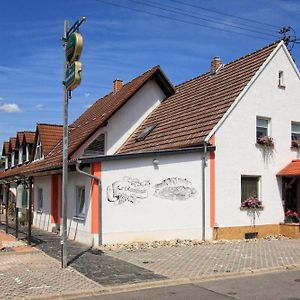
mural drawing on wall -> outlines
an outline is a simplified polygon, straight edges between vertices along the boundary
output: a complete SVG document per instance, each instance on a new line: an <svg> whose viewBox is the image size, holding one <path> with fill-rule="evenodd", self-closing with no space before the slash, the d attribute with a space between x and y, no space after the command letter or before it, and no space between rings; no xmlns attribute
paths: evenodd
<svg viewBox="0 0 300 300"><path fill-rule="evenodd" d="M108 201L113 202L120 205L126 202L130 202L136 204L142 199L148 198L148 193L150 186L150 182L147 180L142 181L136 178L128 177L123 177L123 179L114 182L109 186L107 188L107 193Z"/></svg>
<svg viewBox="0 0 300 300"><path fill-rule="evenodd" d="M165 199L174 200L188 200L196 197L198 193L197 192L195 188L193 186L191 182L186 179L177 177L174 177L163 180L161 183L154 185L154 195L157 197Z"/></svg>

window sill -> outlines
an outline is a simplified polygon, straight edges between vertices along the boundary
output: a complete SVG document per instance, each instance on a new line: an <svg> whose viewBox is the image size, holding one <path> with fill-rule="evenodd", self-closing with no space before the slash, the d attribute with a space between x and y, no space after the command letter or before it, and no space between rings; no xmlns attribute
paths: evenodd
<svg viewBox="0 0 300 300"><path fill-rule="evenodd" d="M271 148L270 149L274 148L274 144L272 145L267 145L261 144L256 142L255 146L256 144L256 148L257 147Z"/></svg>
<svg viewBox="0 0 300 300"><path fill-rule="evenodd" d="M264 210L264 207L256 208L242 207L240 207L240 210L243 211L248 211L252 210L250 211L256 210L260 211Z"/></svg>
<svg viewBox="0 0 300 300"><path fill-rule="evenodd" d="M74 221L83 222L85 221L86 217L84 216L74 216L73 219Z"/></svg>

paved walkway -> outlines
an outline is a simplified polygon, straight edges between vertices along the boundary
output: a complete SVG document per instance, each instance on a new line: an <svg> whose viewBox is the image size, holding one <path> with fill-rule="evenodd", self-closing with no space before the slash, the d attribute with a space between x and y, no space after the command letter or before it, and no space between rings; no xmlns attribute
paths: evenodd
<svg viewBox="0 0 300 300"><path fill-rule="evenodd" d="M10 281L0 280L0 294L2 289L7 293L14 292L19 280L24 284L24 294L31 287L32 296L39 294L36 290L40 289L44 292L50 290L56 293L65 293L88 290L93 291L101 288L112 289L126 289L137 283L141 286L164 284L165 280L173 281L188 280L198 280L212 277L289 268L300 268L300 240L285 239L281 240L254 240L239 242L231 242L204 244L195 246L167 247L142 249L133 251L123 250L102 251L89 248L79 243L72 241L68 241L68 259L70 267L65 270L60 269L60 236L33 228L33 247L42 251L35 251L40 254L24 255L24 261L12 260L3 262L3 257L0 253L0 276L11 276ZM20 239L26 238L26 231L21 226ZM30 282L25 282L32 277L36 285L29 286ZM14 234L14 228L10 227L8 231ZM80 272L83 276L79 275L76 271ZM44 275L38 276L39 272ZM38 278L42 278L39 283Z"/></svg>
<svg viewBox="0 0 300 300"><path fill-rule="evenodd" d="M160 248L131 251L122 250L108 252L110 256L150 270L155 273L173 279L183 278L194 279L201 279L219 275L229 275L233 273L242 273L253 272L261 270L269 270L295 266L300 267L300 240L285 239L287 240L255 240L239 242L228 242L212 244L205 244L197 246L180 247L172 248Z"/></svg>

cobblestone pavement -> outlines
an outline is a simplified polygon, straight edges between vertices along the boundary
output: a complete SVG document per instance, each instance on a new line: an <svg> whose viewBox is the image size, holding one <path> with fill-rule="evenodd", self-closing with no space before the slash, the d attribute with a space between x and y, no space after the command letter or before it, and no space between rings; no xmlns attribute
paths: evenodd
<svg viewBox="0 0 300 300"><path fill-rule="evenodd" d="M59 262L53 259L41 252L37 251L36 253L21 254L17 255L13 253L5 254L0 254L0 299L17 299L32 298L36 297L43 298L50 296L72 293L77 293L89 291L100 291L101 287L97 284L86 278L71 268L61 269Z"/></svg>
<svg viewBox="0 0 300 300"><path fill-rule="evenodd" d="M228 242L195 246L168 248L160 248L139 250L133 251L119 250L109 251L107 255L147 269L171 279L187 278L192 279L199 279L212 276L225 275L238 272L254 271L264 269L273 269L293 265L300 265L300 240L256 240L237 242Z"/></svg>
<svg viewBox="0 0 300 300"><path fill-rule="evenodd" d="M112 286L116 285L147 282L165 279L165 277L159 274L156 274L150 270L130 263L108 255L100 251L96 251L80 243L72 241L67 241L67 247L68 261L70 266L92 280L104 286ZM60 245L61 237L57 235L34 228L32 228L32 245L43 252L59 261L61 260L61 250ZM21 240L26 238L26 228L20 227L19 236ZM14 236L14 229L13 224L10 224L9 231ZM5 227L2 223L2 227L0 224L0 229L4 230Z"/></svg>

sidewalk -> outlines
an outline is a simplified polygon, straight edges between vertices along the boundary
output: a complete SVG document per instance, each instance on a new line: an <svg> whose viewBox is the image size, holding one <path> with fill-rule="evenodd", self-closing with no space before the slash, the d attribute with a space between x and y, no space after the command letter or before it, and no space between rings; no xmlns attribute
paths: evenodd
<svg viewBox="0 0 300 300"><path fill-rule="evenodd" d="M33 228L33 247L44 252L36 251L42 254L44 261L52 261L51 275L43 274L45 281L51 282L69 270L78 275L77 271L85 276L76 277L78 284L73 285L72 280L65 286L59 283L52 293L66 294L85 291L89 293L129 290L146 287L166 285L180 283L186 283L190 281L205 280L210 278L263 272L296 268L300 268L300 239L281 239L277 240L273 239L218 242L192 246L145 248L147 249L131 249L100 250L92 249L73 241L68 241L68 260L71 266L66 270L60 269L60 236ZM45 266L33 259L31 265L37 275ZM26 238L25 231L21 227L20 238ZM18 268L20 276L24 276L24 268ZM11 261L10 269L14 271L17 267ZM40 288L44 292L48 289L41 284ZM82 286L87 287L86 279L91 286L86 290ZM0 277L1 273L1 253L0 255ZM13 233L13 227L8 230ZM1 295L1 283L0 285L0 299ZM37 257L35 254L30 257ZM6 286L5 281L2 287ZM47 296L52 295L48 292Z"/></svg>

